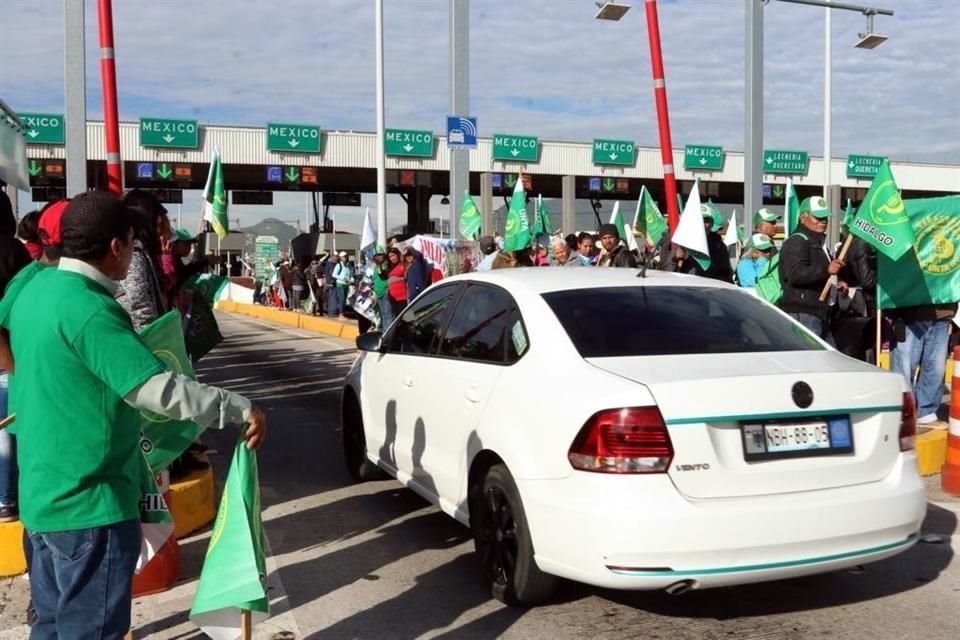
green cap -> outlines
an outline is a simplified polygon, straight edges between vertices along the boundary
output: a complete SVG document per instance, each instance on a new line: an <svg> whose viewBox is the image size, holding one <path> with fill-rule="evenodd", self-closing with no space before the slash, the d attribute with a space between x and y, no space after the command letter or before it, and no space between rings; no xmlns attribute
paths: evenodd
<svg viewBox="0 0 960 640"><path fill-rule="evenodd" d="M178 228L174 230L172 241L177 242L191 242L196 241L194 237L190 232L182 228Z"/></svg>
<svg viewBox="0 0 960 640"><path fill-rule="evenodd" d="M806 198L802 201L799 207L799 214L807 213L815 218L822 220L827 219L831 216L831 212L825 200L822 196L814 196Z"/></svg>
<svg viewBox="0 0 960 640"><path fill-rule="evenodd" d="M386 255L387 252L385 247L378 245L375 249L374 254L377 255Z"/></svg>
<svg viewBox="0 0 960 640"><path fill-rule="evenodd" d="M703 218L706 219L708 218L712 220L716 220L716 215L713 208L707 204L700 204L700 212Z"/></svg>
<svg viewBox="0 0 960 640"><path fill-rule="evenodd" d="M766 208L762 208L757 211L755 218L759 222L776 223L779 217L777 213L773 212Z"/></svg>
<svg viewBox="0 0 960 640"><path fill-rule="evenodd" d="M748 241L748 247L762 251L770 250L774 245L772 241L768 235L760 233L756 233L751 235L750 239Z"/></svg>

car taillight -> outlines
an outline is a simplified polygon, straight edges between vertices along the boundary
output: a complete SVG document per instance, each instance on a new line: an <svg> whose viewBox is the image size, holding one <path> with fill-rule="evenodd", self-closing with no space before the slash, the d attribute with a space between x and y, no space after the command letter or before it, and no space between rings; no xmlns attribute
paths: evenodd
<svg viewBox="0 0 960 640"><path fill-rule="evenodd" d="M912 394L906 391L903 395L903 400L900 429L899 434L899 446L901 451L909 451L915 449L916 431L916 406Z"/></svg>
<svg viewBox="0 0 960 640"><path fill-rule="evenodd" d="M586 471L606 473L663 473L667 471L674 453L667 429L659 409L655 406L607 410L596 413L585 424L576 437L568 453L568 459L575 469Z"/></svg>

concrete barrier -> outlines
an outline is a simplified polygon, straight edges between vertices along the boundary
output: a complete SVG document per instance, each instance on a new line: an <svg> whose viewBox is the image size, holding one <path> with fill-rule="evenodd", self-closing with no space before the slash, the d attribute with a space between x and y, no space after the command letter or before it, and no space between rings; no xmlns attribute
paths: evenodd
<svg viewBox="0 0 960 640"><path fill-rule="evenodd" d="M272 308L261 305L247 304L233 301L221 300L216 303L216 308L223 311L254 318L315 333L326 335L352 341L360 334L356 322L338 320Z"/></svg>

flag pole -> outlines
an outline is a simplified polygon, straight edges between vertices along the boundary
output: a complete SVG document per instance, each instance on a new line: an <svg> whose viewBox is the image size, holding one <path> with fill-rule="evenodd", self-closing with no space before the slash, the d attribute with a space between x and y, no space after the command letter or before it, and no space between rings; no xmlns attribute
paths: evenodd
<svg viewBox="0 0 960 640"><path fill-rule="evenodd" d="M15 422L16 418L16 414L12 414L0 420L0 432L4 429L14 422Z"/></svg>
<svg viewBox="0 0 960 640"><path fill-rule="evenodd" d="M848 233L847 237L836 259L842 261L844 261L853 239L853 235ZM831 285L832 287L838 278L836 275L831 275L824 287L819 298L820 301L825 301L829 292Z"/></svg>
<svg viewBox="0 0 960 640"><path fill-rule="evenodd" d="M252 618L251 611L245 609L241 611L241 631L240 636L241 640L252 640Z"/></svg>
<svg viewBox="0 0 960 640"><path fill-rule="evenodd" d="M881 336L882 324L882 310L879 305L879 297L877 298L876 321L875 354L875 362L877 367L880 367L881 363L880 359L882 342Z"/></svg>

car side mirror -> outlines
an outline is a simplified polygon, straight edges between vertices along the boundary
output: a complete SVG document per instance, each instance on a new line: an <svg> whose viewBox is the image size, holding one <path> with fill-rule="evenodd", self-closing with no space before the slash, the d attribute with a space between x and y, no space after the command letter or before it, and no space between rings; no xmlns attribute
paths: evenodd
<svg viewBox="0 0 960 640"><path fill-rule="evenodd" d="M378 332L367 332L356 337L356 345L359 350L367 352L380 352L382 347L382 335Z"/></svg>

